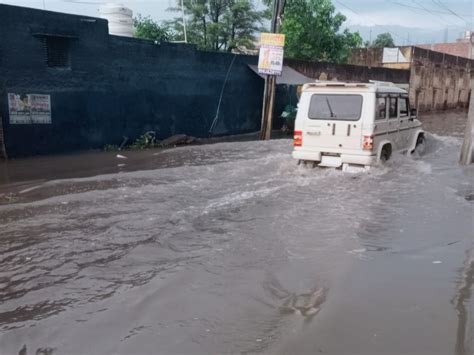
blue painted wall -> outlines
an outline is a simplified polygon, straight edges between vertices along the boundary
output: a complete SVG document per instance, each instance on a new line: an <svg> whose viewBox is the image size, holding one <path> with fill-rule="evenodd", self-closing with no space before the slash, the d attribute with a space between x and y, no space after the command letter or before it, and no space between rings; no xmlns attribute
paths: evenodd
<svg viewBox="0 0 474 355"><path fill-rule="evenodd" d="M223 94L217 123L213 133L219 135L244 133L259 130L260 123L263 80L250 70L246 64L256 64L257 57L237 55L232 54L197 51L194 46L181 44L155 44L149 41L112 36L108 34L107 20L4 5L0 5L0 114L4 128L6 149L9 157L13 157L64 152L84 149L101 148L106 144L120 144L126 135L132 141L148 130L156 131L158 139L181 133L199 137L206 137L215 117L220 95L227 72L232 64ZM52 124L14 125L9 123L7 93L28 94L51 94ZM71 36L70 59L70 69L47 67L46 48L42 39L45 34Z"/></svg>

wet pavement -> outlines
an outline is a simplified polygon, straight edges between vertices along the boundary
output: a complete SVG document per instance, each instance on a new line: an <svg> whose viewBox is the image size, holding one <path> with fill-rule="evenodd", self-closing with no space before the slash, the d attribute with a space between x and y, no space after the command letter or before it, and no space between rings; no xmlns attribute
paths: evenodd
<svg viewBox="0 0 474 355"><path fill-rule="evenodd" d="M242 353L291 354L439 354L472 355L474 350L474 302L471 297L474 279L473 167L459 167L458 162L465 113L450 115L453 125L445 125L446 114L423 119L430 133L423 151L412 156L396 155L385 165L367 173L351 174L329 169L311 169L296 165L290 156L292 141L222 143L160 151L124 152L128 159L117 159L114 153L90 153L71 156L25 159L0 165L0 224L0 354L217 354Z"/></svg>

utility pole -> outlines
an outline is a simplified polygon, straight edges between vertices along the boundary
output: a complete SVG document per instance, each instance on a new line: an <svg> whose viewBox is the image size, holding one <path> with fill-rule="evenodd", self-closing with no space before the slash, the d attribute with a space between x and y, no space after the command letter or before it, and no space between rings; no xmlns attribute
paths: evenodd
<svg viewBox="0 0 474 355"><path fill-rule="evenodd" d="M271 139L272 124L273 118L273 112L275 95L276 81L276 75L266 75L265 79L263 100L262 115L261 133L260 138L262 140L267 140ZM279 33L281 25L283 12L286 0L274 0L273 4L273 8L271 26L271 33Z"/></svg>
<svg viewBox="0 0 474 355"><path fill-rule="evenodd" d="M470 99L468 113L468 117L464 136L463 143L461 150L460 160L460 164L465 165L471 164L473 162L473 158L472 154L473 146L472 135L474 128L474 79L473 75L474 73L471 68L470 89ZM474 57L474 35L472 32L470 35L470 59L472 60Z"/></svg>
<svg viewBox="0 0 474 355"><path fill-rule="evenodd" d="M181 0L181 4L182 20L183 23L182 23L184 35L184 43L187 43L187 39L186 24L185 16L184 5L183 0Z"/></svg>

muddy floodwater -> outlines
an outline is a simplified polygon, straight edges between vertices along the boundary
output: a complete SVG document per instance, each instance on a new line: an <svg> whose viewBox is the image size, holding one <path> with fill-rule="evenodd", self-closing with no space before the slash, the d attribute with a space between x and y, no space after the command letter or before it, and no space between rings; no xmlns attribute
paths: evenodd
<svg viewBox="0 0 474 355"><path fill-rule="evenodd" d="M472 298L474 277L474 167L460 167L458 163L465 113L426 117L427 140L423 150L413 155L394 155L387 164L359 174L300 166L291 158L292 140L223 143L144 152L121 152L127 159L116 157L116 153L90 153L56 157L23 159L0 165L0 355L119 354L251 354L472 355L474 351L474 302Z"/></svg>

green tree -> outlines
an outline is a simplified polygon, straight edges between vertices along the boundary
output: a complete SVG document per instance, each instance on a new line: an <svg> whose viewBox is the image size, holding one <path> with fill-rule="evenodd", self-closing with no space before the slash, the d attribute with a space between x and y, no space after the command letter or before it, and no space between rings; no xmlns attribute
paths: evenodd
<svg viewBox="0 0 474 355"><path fill-rule="evenodd" d="M395 47L395 44L393 39L390 33L386 32L388 33L383 33L379 34L376 38L370 45L370 47L376 48Z"/></svg>
<svg viewBox="0 0 474 355"><path fill-rule="evenodd" d="M152 40L160 42L165 41L169 41L171 37L167 26L162 26L157 22L153 20L148 16L143 18L139 13L133 20L135 28L135 37L140 38Z"/></svg>
<svg viewBox="0 0 474 355"><path fill-rule="evenodd" d="M187 30L187 34L188 42L196 44L200 49L230 51L240 46L244 46L247 48L253 48L256 34L261 28L265 12L257 10L251 0L183 0ZM177 17L168 23L173 30L174 39L184 39L182 15ZM168 10L179 13L182 11L180 5Z"/></svg>
<svg viewBox="0 0 474 355"><path fill-rule="evenodd" d="M353 33L346 29L341 32L341 27L346 19L344 15L335 12L335 8L330 0L287 0L284 12L284 18L282 27L282 31L286 36L286 42L285 53L286 57L310 60L324 60L339 63L346 62L351 53L351 49L362 45L362 38L358 32Z"/></svg>

